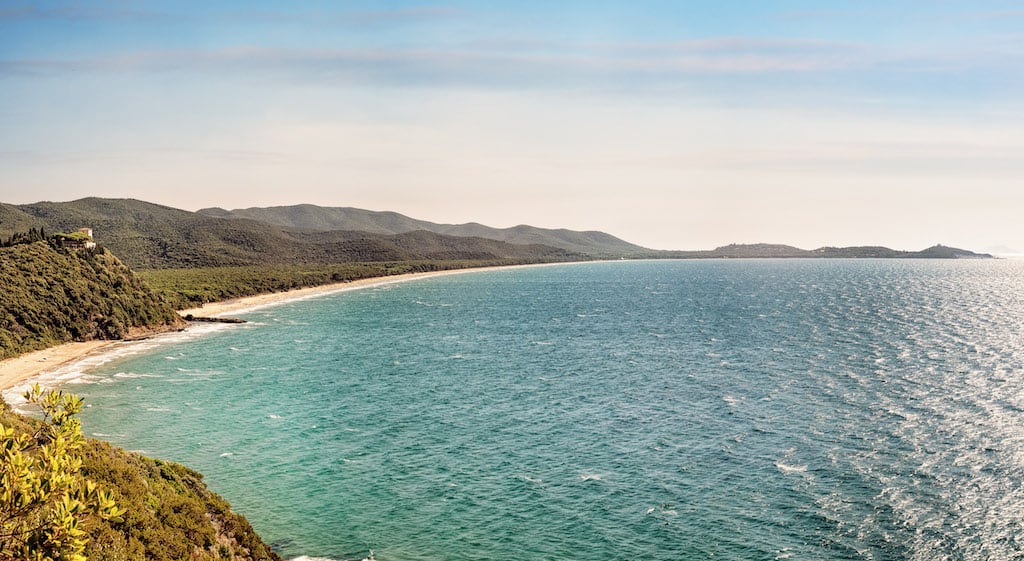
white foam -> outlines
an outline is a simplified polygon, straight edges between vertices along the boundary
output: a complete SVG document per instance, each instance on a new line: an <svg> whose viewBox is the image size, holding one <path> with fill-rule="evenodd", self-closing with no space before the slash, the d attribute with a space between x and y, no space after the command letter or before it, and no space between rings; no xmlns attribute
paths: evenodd
<svg viewBox="0 0 1024 561"><path fill-rule="evenodd" d="M84 374L79 377L70 379L63 384L68 385L89 385L103 383L110 383L111 380Z"/></svg>
<svg viewBox="0 0 1024 561"><path fill-rule="evenodd" d="M579 476L582 481L603 481L602 475L596 474L582 474Z"/></svg>
<svg viewBox="0 0 1024 561"><path fill-rule="evenodd" d="M89 376L87 372L111 362L139 354L146 353L163 346L180 342L193 340L230 327L228 324L211 323L200 325L194 325L185 331L163 333L143 340L115 342L101 352L82 357L51 370L46 370L33 377L7 389L2 392L4 400L20 412L26 412L25 403L22 395L36 383L45 389L52 389L63 385L105 383L110 379Z"/></svg>
<svg viewBox="0 0 1024 561"><path fill-rule="evenodd" d="M234 454L231 452L227 452L220 454L220 456L218 457L224 458L228 458L233 456Z"/></svg>
<svg viewBox="0 0 1024 561"><path fill-rule="evenodd" d="M794 465L786 464L780 461L776 461L774 465L783 473L803 473L807 471L807 465Z"/></svg>
<svg viewBox="0 0 1024 561"><path fill-rule="evenodd" d="M271 414L267 416L271 419L282 419L283 417L279 415L273 414Z"/></svg>
<svg viewBox="0 0 1024 561"><path fill-rule="evenodd" d="M778 561L791 558L794 556L788 547L785 547L778 551L774 559Z"/></svg>
<svg viewBox="0 0 1024 561"><path fill-rule="evenodd" d="M161 378L161 375L153 374L149 374L129 372L118 372L113 375L113 377L118 378L130 379L143 378Z"/></svg>
<svg viewBox="0 0 1024 561"><path fill-rule="evenodd" d="M295 558L289 561L338 561L330 558L319 557L304 556L300 556ZM376 561L374 554L372 550L370 550L369 555L360 561Z"/></svg>

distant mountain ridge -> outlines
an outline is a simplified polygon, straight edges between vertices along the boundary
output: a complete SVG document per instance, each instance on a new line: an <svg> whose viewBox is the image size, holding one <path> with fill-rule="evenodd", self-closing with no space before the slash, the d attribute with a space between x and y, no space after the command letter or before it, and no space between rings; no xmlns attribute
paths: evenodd
<svg viewBox="0 0 1024 561"><path fill-rule="evenodd" d="M288 229L255 220L240 218L222 218L131 199L87 198L69 202L42 202L24 205L0 205L0 238L31 227L44 228L50 232L75 230L86 225L94 229L97 241L115 252L124 262L137 269L153 269L281 264L308 264L395 261L453 260L505 260L519 262L563 261L590 258L584 254L550 246L513 244L485 238L447 236L421 230L399 234L388 234L352 231L319 231Z"/></svg>
<svg viewBox="0 0 1024 561"><path fill-rule="evenodd" d="M31 228L45 228L46 232L74 231L82 227L93 227L98 242L110 249L135 270L233 266L332 264L359 262L457 260L517 263L629 258L988 258L992 256L939 245L920 251L902 251L873 246L805 250L786 245L768 244L727 245L708 251L660 251L647 249L602 232L539 228L525 225L502 229L477 224L445 225L414 219L398 213L311 205L246 209L233 211L211 208L193 212L132 199L109 199L92 197L69 202L41 202L22 205L0 204L0 235L2 239Z"/></svg>
<svg viewBox="0 0 1024 561"><path fill-rule="evenodd" d="M423 231L449 236L485 238L520 245L540 244L594 256L621 256L651 253L649 249L627 242L609 234L597 231L575 231L564 229L547 229L524 225L501 229L475 223L457 224L440 224L416 219L394 212L381 212L348 207L324 207L308 204L290 206L260 207L232 210L217 208L200 209L197 213L220 218L249 219L288 229L316 231L357 231L392 235Z"/></svg>
<svg viewBox="0 0 1024 561"><path fill-rule="evenodd" d="M920 258L943 259L990 259L992 255L985 253L976 253L972 251L944 246L940 244L918 251L902 251L880 246L826 247L811 250L806 250L787 245L762 243L760 244L731 244L710 250L696 251L675 251L661 252L663 257L688 259L711 258Z"/></svg>

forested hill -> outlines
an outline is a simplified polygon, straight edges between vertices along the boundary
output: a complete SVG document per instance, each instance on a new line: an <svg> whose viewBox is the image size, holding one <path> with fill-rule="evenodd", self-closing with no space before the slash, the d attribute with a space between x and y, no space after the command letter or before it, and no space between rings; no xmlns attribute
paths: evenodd
<svg viewBox="0 0 1024 561"><path fill-rule="evenodd" d="M0 238L32 227L55 231L72 231L82 227L93 228L98 242L111 250L134 269L151 269L267 265L323 264L361 262L447 260L472 260L534 262L585 259L590 256L543 244L514 244L481 237L450 236L421 230L394 234L354 231L316 231L291 229L250 219L221 218L130 199L88 198L70 202L45 202L23 205L0 205Z"/></svg>
<svg viewBox="0 0 1024 561"><path fill-rule="evenodd" d="M598 256L629 256L637 254L647 254L650 250L599 231L576 231L564 229L548 229L525 225L502 229L490 227L477 223L455 224L440 224L416 219L394 212L380 212L347 207L325 207L308 204L299 205L229 210L214 208L200 209L199 213L223 218L248 219L296 230L321 231L352 230L381 234L402 234L417 231L426 231L448 236L475 237L525 245L540 244L579 253Z"/></svg>
<svg viewBox="0 0 1024 561"><path fill-rule="evenodd" d="M145 287L135 274L107 250L58 249L43 241L0 248L0 359L70 341L102 339L119 339L145 330L174 328L182 325L182 321L170 306Z"/></svg>

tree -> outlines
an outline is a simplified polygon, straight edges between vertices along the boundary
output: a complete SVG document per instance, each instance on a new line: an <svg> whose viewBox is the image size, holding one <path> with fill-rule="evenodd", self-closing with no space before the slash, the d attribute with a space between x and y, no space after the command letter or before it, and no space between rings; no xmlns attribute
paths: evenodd
<svg viewBox="0 0 1024 561"><path fill-rule="evenodd" d="M82 459L79 451L84 442L79 421L75 416L81 409L83 399L60 391L42 391L38 384L25 394L25 399L42 409L43 419L32 433L0 425L0 524L0 560L19 559L38 561L85 561L84 549L88 539L85 528L92 519L119 521L124 511L116 506L111 492L102 490L81 475Z"/></svg>

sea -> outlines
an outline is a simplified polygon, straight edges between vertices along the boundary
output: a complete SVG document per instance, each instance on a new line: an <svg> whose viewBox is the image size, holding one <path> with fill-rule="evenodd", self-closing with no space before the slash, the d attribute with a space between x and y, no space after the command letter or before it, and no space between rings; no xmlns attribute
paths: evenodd
<svg viewBox="0 0 1024 561"><path fill-rule="evenodd" d="M548 560L1007 560L1024 558L1024 260L707 260L604 262L470 272L341 292L246 311L243 325L210 325L128 346L55 375L48 382L86 397L83 430L92 437L195 468L284 558L393 561Z"/></svg>

